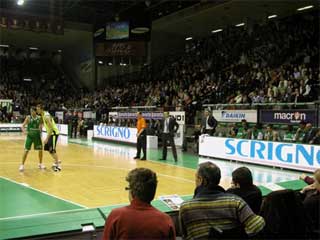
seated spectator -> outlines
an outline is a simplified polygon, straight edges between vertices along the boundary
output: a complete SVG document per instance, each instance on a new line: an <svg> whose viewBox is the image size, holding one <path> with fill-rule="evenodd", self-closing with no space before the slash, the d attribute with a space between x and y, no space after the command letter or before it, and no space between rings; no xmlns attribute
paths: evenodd
<svg viewBox="0 0 320 240"><path fill-rule="evenodd" d="M289 124L290 125L288 125L283 137L283 141L286 142L293 142L294 140L294 133L295 135L293 128L293 126Z"/></svg>
<svg viewBox="0 0 320 240"><path fill-rule="evenodd" d="M315 144L320 145L320 128L318 129L317 129L315 134L313 138L309 141L309 144Z"/></svg>
<svg viewBox="0 0 320 240"><path fill-rule="evenodd" d="M232 194L226 193L224 189L219 186L221 175L219 167L210 162L206 162L200 164L196 174L196 187L193 199L182 203L179 214L179 218L182 234L185 239L208 239L213 229L218 229L221 231L230 233L229 238L235 238L239 239L244 238L248 235L251 236L256 234L262 230L265 224L263 218L254 214L246 202L241 198Z"/></svg>
<svg viewBox="0 0 320 240"><path fill-rule="evenodd" d="M305 133L306 123L305 121L300 121L299 126L299 127L296 132L295 136L294 141L298 143L302 143Z"/></svg>
<svg viewBox="0 0 320 240"><path fill-rule="evenodd" d="M250 131L250 134L249 134L251 137L251 139L263 140L264 137L262 129L262 125L260 123L256 124Z"/></svg>
<svg viewBox="0 0 320 240"><path fill-rule="evenodd" d="M277 131L273 129L273 127L270 123L267 127L266 132L264 135L264 139L267 141L279 141L280 139L279 135Z"/></svg>
<svg viewBox="0 0 320 240"><path fill-rule="evenodd" d="M308 216L310 216L311 221L312 231L316 232L318 236L317 235L318 240L320 236L320 214L319 216L320 210L320 169L317 169L314 173L314 182L310 185L306 186L301 192L304 199L303 204L306 212Z"/></svg>
<svg viewBox="0 0 320 240"><path fill-rule="evenodd" d="M230 129L228 133L228 136L231 137L235 138L236 137L238 132L238 128L236 127L236 123L235 125L234 123L230 125Z"/></svg>
<svg viewBox="0 0 320 240"><path fill-rule="evenodd" d="M157 177L155 172L145 168L137 168L129 172L126 178L130 186L125 190L129 190L129 195L130 205L112 210L106 221L103 235L103 239L175 239L175 227L170 217L151 206L150 204L153 199L154 198L157 186Z"/></svg>
<svg viewBox="0 0 320 240"><path fill-rule="evenodd" d="M244 119L242 119L241 122L241 126L238 130L236 137L238 138L247 139L248 137L248 129L249 129L247 121Z"/></svg>
<svg viewBox="0 0 320 240"><path fill-rule="evenodd" d="M312 127L312 124L311 123L307 123L305 128L305 132L304 136L302 140L302 143L308 143L313 139L316 134L316 129Z"/></svg>
<svg viewBox="0 0 320 240"><path fill-rule="evenodd" d="M278 190L280 191L275 191L267 195L263 201L260 214L265 219L266 225L262 235L263 235L264 239L302 239L306 238L308 231L308 223L306 214L303 208L303 205L300 197L292 190Z"/></svg>
<svg viewBox="0 0 320 240"><path fill-rule="evenodd" d="M245 200L250 207L253 211L254 213L258 214L260 211L260 209L262 201L262 195L261 191L258 187L253 184L252 174L250 170L246 167L242 167L238 168L232 172L232 187L227 190L228 193L231 193L239 196L244 200Z"/></svg>

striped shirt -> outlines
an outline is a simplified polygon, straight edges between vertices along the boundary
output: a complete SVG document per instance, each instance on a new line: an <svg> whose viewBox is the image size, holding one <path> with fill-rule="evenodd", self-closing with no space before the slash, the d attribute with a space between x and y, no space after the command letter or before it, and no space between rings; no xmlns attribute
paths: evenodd
<svg viewBox="0 0 320 240"><path fill-rule="evenodd" d="M207 239L209 232L212 226L222 229L220 230L227 230L242 227L248 236L254 235L262 230L265 224L264 220L261 216L255 215L245 201L241 198L235 195L226 193L223 188L217 186L209 189L202 187L198 187L198 192L193 199L185 202L181 206L179 216L180 224L182 233L185 239Z"/></svg>

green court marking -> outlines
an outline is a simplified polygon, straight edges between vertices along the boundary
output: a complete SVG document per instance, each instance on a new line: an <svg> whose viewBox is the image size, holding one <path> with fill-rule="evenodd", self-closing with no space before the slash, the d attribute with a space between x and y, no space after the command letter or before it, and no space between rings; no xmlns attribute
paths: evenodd
<svg viewBox="0 0 320 240"><path fill-rule="evenodd" d="M64 211L79 209L83 209L84 207L66 200L61 199L57 197L47 194L32 188L27 187L10 180L0 177L0 219L21 216L39 214L51 212Z"/></svg>
<svg viewBox="0 0 320 240"><path fill-rule="evenodd" d="M93 225L97 227L102 227L105 221L97 210L98 209L83 209L81 210L75 210L71 211L40 215L33 216L23 217L16 219L10 219L0 220L0 239L8 239L23 238L42 235L43 238L45 234L55 234L63 232L76 231L81 233L82 229L82 225L86 225L88 224Z"/></svg>

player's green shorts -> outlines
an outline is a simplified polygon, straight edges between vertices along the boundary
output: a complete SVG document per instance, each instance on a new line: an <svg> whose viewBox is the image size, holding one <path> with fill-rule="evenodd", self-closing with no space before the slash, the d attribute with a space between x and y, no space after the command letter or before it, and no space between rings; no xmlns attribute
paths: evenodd
<svg viewBox="0 0 320 240"><path fill-rule="evenodd" d="M32 143L33 145L34 143L34 150L42 150L42 143L41 136L40 134L30 135L28 133L25 143L25 149L27 150L31 150Z"/></svg>

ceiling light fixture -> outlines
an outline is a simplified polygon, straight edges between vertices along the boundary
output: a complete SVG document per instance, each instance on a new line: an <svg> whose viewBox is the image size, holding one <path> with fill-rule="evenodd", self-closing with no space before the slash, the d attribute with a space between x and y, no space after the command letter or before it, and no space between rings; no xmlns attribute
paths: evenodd
<svg viewBox="0 0 320 240"><path fill-rule="evenodd" d="M234 26L238 27L243 26L246 24L244 23L240 23Z"/></svg>
<svg viewBox="0 0 320 240"><path fill-rule="evenodd" d="M276 18L278 16L276 15L272 15L268 16L268 19Z"/></svg>
<svg viewBox="0 0 320 240"><path fill-rule="evenodd" d="M22 6L24 4L24 0L18 0L17 3L17 5Z"/></svg>
<svg viewBox="0 0 320 240"><path fill-rule="evenodd" d="M223 31L223 29L215 29L217 30L213 30L212 33L215 33Z"/></svg>
<svg viewBox="0 0 320 240"><path fill-rule="evenodd" d="M309 5L309 6L302 7L297 9L297 11L301 11L315 7L313 5Z"/></svg>

